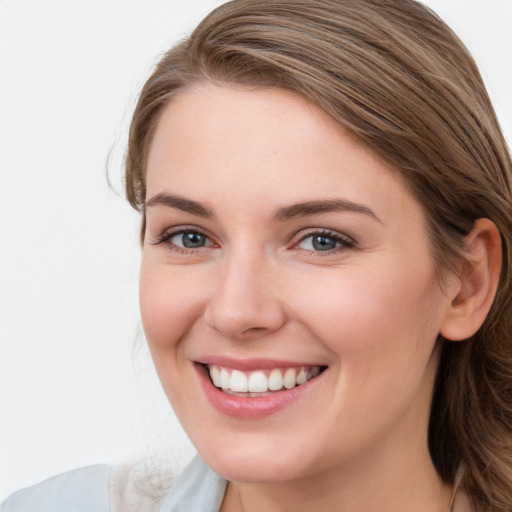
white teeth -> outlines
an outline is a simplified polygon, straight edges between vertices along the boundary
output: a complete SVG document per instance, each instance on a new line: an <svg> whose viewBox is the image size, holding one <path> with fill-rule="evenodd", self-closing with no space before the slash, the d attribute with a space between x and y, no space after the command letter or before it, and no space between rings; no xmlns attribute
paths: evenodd
<svg viewBox="0 0 512 512"><path fill-rule="evenodd" d="M223 389L230 389L230 376L227 370L223 368L220 372L220 387Z"/></svg>
<svg viewBox="0 0 512 512"><path fill-rule="evenodd" d="M270 391L278 391L284 389L291 389L297 386L305 383L320 373L321 369L319 366L296 368L287 368L284 372L277 368L271 370L270 373L261 370L245 373L239 370L234 370L212 365L208 365L209 374L214 385L218 388L220 388L227 392L240 393L246 393L250 396L258 396L262 393L266 393Z"/></svg>
<svg viewBox="0 0 512 512"><path fill-rule="evenodd" d="M240 392L248 392L248 380L246 376L243 372L237 370L233 370L230 380L230 387L231 391Z"/></svg>
<svg viewBox="0 0 512 512"><path fill-rule="evenodd" d="M270 373L268 380L268 389L273 391L280 390L283 386L283 380L282 373L277 369L273 369Z"/></svg>
<svg viewBox="0 0 512 512"><path fill-rule="evenodd" d="M249 378L248 385L248 390L251 392L266 392L268 389L268 380L264 373L260 371L255 372L251 373Z"/></svg>
<svg viewBox="0 0 512 512"><path fill-rule="evenodd" d="M293 368L288 368L285 373L283 379L283 383L284 387L288 389L292 389L296 384L296 370Z"/></svg>
<svg viewBox="0 0 512 512"><path fill-rule="evenodd" d="M305 369L303 368L302 368L296 378L296 381L297 385L303 384L304 383L308 380L307 377L307 373Z"/></svg>
<svg viewBox="0 0 512 512"><path fill-rule="evenodd" d="M210 368L210 375L215 386L217 387L221 387L221 383L220 372L218 368L214 366Z"/></svg>

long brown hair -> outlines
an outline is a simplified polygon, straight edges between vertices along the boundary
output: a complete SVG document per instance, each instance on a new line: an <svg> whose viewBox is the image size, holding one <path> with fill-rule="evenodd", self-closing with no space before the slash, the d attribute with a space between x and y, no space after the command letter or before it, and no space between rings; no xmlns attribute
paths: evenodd
<svg viewBox="0 0 512 512"><path fill-rule="evenodd" d="M423 206L428 220L434 259L440 280L463 254L463 240L478 218L489 218L496 224L502 237L503 262L498 293L484 325L470 339L456 343L440 339L442 354L434 393L429 430L429 448L434 465L444 481L453 481L457 466L465 465L464 485L478 510L512 511L512 177L510 154L483 83L472 57L456 35L430 9L413 0L234 0L219 7L203 20L191 36L165 54L144 86L133 117L126 162L126 195L132 206L142 211L146 193L145 170L148 150L161 113L176 94L197 82L206 81L256 87L281 87L304 96L358 136L402 172L412 193Z"/></svg>

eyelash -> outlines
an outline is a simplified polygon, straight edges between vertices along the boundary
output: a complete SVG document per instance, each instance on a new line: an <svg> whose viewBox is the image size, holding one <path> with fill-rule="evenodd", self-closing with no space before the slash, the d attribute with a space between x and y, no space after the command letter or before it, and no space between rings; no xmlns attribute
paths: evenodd
<svg viewBox="0 0 512 512"><path fill-rule="evenodd" d="M194 227L182 227L178 229L164 232L156 236L155 240L151 242L154 245L161 245L166 244L169 250L180 253L185 254L193 253L203 248L214 244L208 235ZM338 246L324 251L320 250L302 249L304 251L315 256L325 256L345 250L350 249L357 249L357 244L353 239L339 234L335 232L323 229L324 230L312 230L307 233L302 235L292 246L294 248L309 238L316 237L330 239L334 241ZM195 248L190 248L182 247L170 242L173 237L186 233L199 235L206 238L211 243Z"/></svg>
<svg viewBox="0 0 512 512"><path fill-rule="evenodd" d="M155 240L151 242L154 245L161 245L165 244L170 251L186 254L193 253L206 246L196 248L192 248L182 247L170 242L172 238L181 234L194 234L202 236L211 241L209 236L200 230L194 227L189 227L185 226L177 229L176 230L166 231L156 236ZM213 243L206 245L207 246L213 245Z"/></svg>
<svg viewBox="0 0 512 512"><path fill-rule="evenodd" d="M301 249L315 256L327 256L337 252L349 249L356 249L357 247L356 243L353 239L335 232L323 229L325 230L312 230L302 236L294 245L294 248L309 238L325 238L333 240L338 246L325 251L317 250Z"/></svg>

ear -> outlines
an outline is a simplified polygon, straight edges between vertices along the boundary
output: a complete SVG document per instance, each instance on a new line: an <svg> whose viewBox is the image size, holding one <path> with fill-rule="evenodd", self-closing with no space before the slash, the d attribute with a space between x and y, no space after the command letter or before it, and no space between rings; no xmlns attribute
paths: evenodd
<svg viewBox="0 0 512 512"><path fill-rule="evenodd" d="M452 299L441 327L440 334L446 339L454 341L464 340L476 333L483 323L490 309L497 291L501 267L501 239L496 225L488 219L478 219L472 231L466 238L466 250L465 259L461 267L461 271L456 288L452 292Z"/></svg>

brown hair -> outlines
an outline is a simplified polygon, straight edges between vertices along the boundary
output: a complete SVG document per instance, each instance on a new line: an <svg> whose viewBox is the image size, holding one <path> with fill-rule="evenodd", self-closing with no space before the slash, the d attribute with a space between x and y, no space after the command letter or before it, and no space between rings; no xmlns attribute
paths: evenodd
<svg viewBox="0 0 512 512"><path fill-rule="evenodd" d="M428 8L413 0L234 0L219 7L204 19L191 36L164 55L143 89L132 120L126 164L126 195L132 205L143 212L145 197L145 169L147 154L159 117L173 96L193 84L206 81L261 87L280 87L301 94L369 144L380 155L401 170L412 193L423 206L428 219L434 257L440 278L463 255L463 241L478 218L490 218L501 232L503 261L498 293L484 325L471 339L456 343L442 340L442 355L435 388L429 430L430 453L438 473L446 481L453 481L457 466L465 464L464 486L478 510L512 511L512 183L511 158L479 72L468 51L454 33Z"/></svg>

